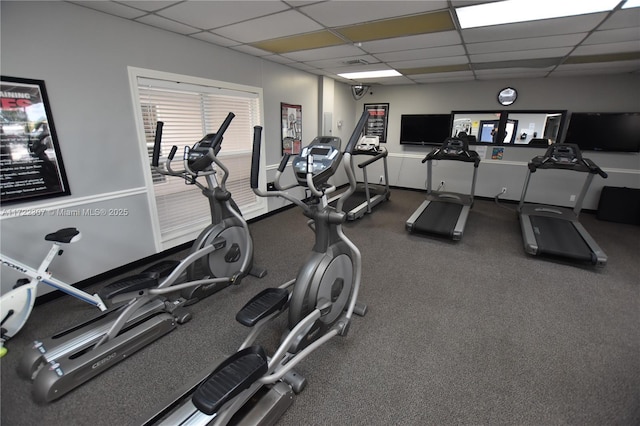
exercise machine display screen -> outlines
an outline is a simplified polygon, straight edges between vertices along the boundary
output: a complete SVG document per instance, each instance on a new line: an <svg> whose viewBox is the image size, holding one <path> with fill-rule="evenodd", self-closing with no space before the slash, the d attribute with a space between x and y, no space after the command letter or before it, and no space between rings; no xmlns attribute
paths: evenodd
<svg viewBox="0 0 640 426"><path fill-rule="evenodd" d="M299 184L306 186L307 164L312 160L313 168L312 172L314 185L319 186L326 183L329 178L335 173L342 158L342 153L340 152L341 140L337 137L316 137L308 146L303 148L301 152L293 161L293 166L296 178Z"/></svg>

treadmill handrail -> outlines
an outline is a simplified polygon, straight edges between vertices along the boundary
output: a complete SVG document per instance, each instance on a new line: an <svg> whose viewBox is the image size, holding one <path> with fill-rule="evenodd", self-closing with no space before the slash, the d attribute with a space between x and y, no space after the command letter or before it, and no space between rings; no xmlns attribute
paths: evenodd
<svg viewBox="0 0 640 426"><path fill-rule="evenodd" d="M575 144L557 143L551 145L547 150L544 155L534 157L528 164L528 168L532 173L539 169L557 169L574 171L579 172L586 172L599 175L604 178L608 177L607 173L605 172L590 159L582 157L579 147ZM555 155L557 154L566 154L564 155Z"/></svg>
<svg viewBox="0 0 640 426"><path fill-rule="evenodd" d="M377 154L373 157L363 162L358 164L359 169L360 168L364 168L373 163L379 160L388 156L388 153L385 149ZM366 154L363 152L359 152L356 154ZM368 154L371 155L373 154Z"/></svg>
<svg viewBox="0 0 640 426"><path fill-rule="evenodd" d="M422 161L422 163L432 160L448 160L468 162L474 162L474 167L478 167L480 162L480 158L476 151L468 150L468 143L458 138L447 138L442 146L435 148L429 153L425 157ZM455 153L446 152L444 148L449 143L453 141L462 143L462 148Z"/></svg>

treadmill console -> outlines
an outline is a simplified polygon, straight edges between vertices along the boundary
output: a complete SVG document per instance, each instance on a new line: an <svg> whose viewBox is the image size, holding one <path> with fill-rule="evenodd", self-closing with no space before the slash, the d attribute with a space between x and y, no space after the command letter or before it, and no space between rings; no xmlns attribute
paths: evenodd
<svg viewBox="0 0 640 426"><path fill-rule="evenodd" d="M341 160L342 154L340 150L341 144L341 139L337 137L323 136L315 138L308 146L304 147L299 155L295 157L292 163L293 165L294 173L299 184L303 186L307 186L307 167L309 163L312 166L313 184L318 188L325 184L331 176L333 176L337 170Z"/></svg>
<svg viewBox="0 0 640 426"><path fill-rule="evenodd" d="M548 149L548 156L553 162L563 164L570 164L577 163L579 159L579 155L573 146L569 145L556 144Z"/></svg>
<svg viewBox="0 0 640 426"><path fill-rule="evenodd" d="M447 155L460 155L467 150L466 144L462 139L456 138L449 138L442 144L442 151Z"/></svg>

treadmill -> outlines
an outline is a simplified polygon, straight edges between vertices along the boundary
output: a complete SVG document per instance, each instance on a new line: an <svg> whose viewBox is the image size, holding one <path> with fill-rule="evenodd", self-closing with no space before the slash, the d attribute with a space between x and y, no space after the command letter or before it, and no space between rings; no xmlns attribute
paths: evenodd
<svg viewBox="0 0 640 426"><path fill-rule="evenodd" d="M427 198L410 217L406 222L406 229L412 233L428 234L447 237L457 241L462 238L469 212L473 204L477 174L480 158L476 151L469 150L468 142L460 138L451 137L446 139L441 146L431 151L421 162L427 164ZM449 160L473 163L474 168L470 194L464 194L452 192L446 192L438 190L432 191L432 160Z"/></svg>
<svg viewBox="0 0 640 426"><path fill-rule="evenodd" d="M358 164L363 174L363 182L357 184L355 192L346 200L343 206L343 210L347 213L347 220L355 220L360 218L366 214L371 213L374 207L390 198L390 189L388 181L388 174L387 159L388 153L386 149L379 146L377 137L371 137L365 136L360 140L358 145L353 150L351 167L356 156L362 156L371 157ZM383 160L383 181L378 184L373 184L369 183L366 167L380 160ZM332 206L340 196L336 196L334 199L329 201Z"/></svg>
<svg viewBox="0 0 640 426"><path fill-rule="evenodd" d="M518 213L522 232L525 251L532 255L546 255L554 257L561 257L583 262L602 267L606 265L607 257L603 251L580 223L578 218L586 194L596 173L606 179L607 173L602 170L592 161L582 156L578 146L574 144L557 143L550 146L544 155L534 157L528 164L528 171L518 208ZM539 169L553 169L574 171L587 173L587 177L573 209L537 204L525 204L525 199L531 175Z"/></svg>

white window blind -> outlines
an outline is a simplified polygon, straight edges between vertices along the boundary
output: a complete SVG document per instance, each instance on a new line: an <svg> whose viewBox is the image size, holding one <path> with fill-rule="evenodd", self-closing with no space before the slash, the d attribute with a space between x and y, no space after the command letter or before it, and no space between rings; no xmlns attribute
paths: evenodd
<svg viewBox="0 0 640 426"><path fill-rule="evenodd" d="M175 168L182 169L181 160L185 145L190 147L208 133L215 133L230 111L236 115L225 133L218 158L229 170L229 177L225 185L242 211L256 203L256 197L250 187L250 173L253 126L259 124L260 117L258 93L156 79L137 77L139 100L144 127L147 149L150 159L153 148L156 124L159 120L163 122L161 161L165 160L174 144L177 148ZM208 200L195 185L188 185L177 177L161 175L153 171L153 188L160 228L160 238L165 248L167 242L201 230L211 222Z"/></svg>

